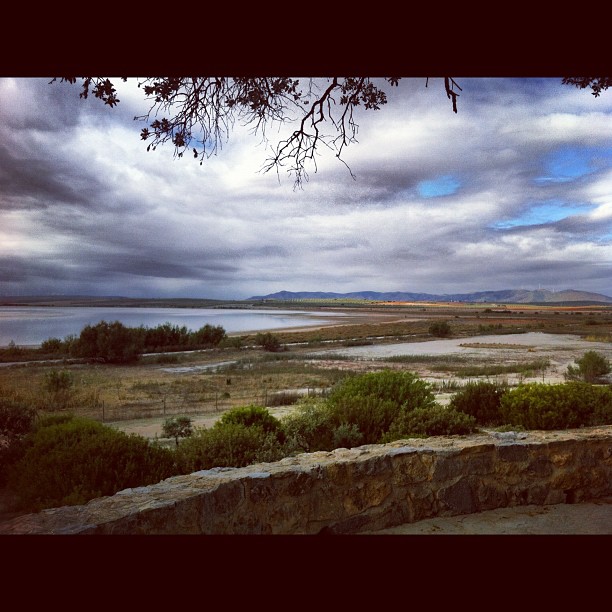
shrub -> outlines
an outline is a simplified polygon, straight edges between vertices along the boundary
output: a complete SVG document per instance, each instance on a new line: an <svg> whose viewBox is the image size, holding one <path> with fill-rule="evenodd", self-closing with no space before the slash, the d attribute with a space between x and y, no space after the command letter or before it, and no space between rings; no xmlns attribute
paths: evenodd
<svg viewBox="0 0 612 612"><path fill-rule="evenodd" d="M243 467L250 464L265 461L276 461L285 456L283 449L274 433L266 433L261 426L246 426L240 423L225 423L217 422L211 429L199 429L189 438L183 441L176 451L179 470L184 473L208 469L215 467Z"/></svg>
<svg viewBox="0 0 612 612"><path fill-rule="evenodd" d="M335 428L331 422L329 409L326 401L319 398L302 398L296 405L294 412L283 417L281 421L286 438L285 443L287 454L299 452L313 452L321 450L334 450L335 446L334 432Z"/></svg>
<svg viewBox="0 0 612 612"><path fill-rule="evenodd" d="M399 415L417 408L425 408L434 405L435 401L431 385L420 379L412 372L384 370L382 371L346 378L333 388L328 398L329 417L332 430L343 424L355 424L362 435L362 444L377 444Z"/></svg>
<svg viewBox="0 0 612 612"><path fill-rule="evenodd" d="M9 468L8 485L18 496L22 507L27 510L36 511L46 508L86 503L90 499L113 494L125 488L141 486L158 482L174 474L174 457L172 451L150 445L146 439L134 434L129 435L88 419L62 415L63 419L44 419L23 441L23 456Z"/></svg>
<svg viewBox="0 0 612 612"><path fill-rule="evenodd" d="M281 406L292 405L296 403L301 397L299 393L295 392L281 392L268 395L267 400L267 406Z"/></svg>
<svg viewBox="0 0 612 612"><path fill-rule="evenodd" d="M198 330L190 334L189 340L189 344L198 346L211 347L217 346L225 339L226 335L225 329L221 326L213 326L209 324L206 324Z"/></svg>
<svg viewBox="0 0 612 612"><path fill-rule="evenodd" d="M332 437L333 441L333 448L350 448L361 445L363 442L364 437L355 423L342 423L334 429Z"/></svg>
<svg viewBox="0 0 612 612"><path fill-rule="evenodd" d="M36 410L24 404L17 394L1 390L0 395L0 485L4 486L7 480L9 467L21 457L21 441L33 428L37 414Z"/></svg>
<svg viewBox="0 0 612 612"><path fill-rule="evenodd" d="M263 347L265 351L275 352L279 350L281 345L279 340L276 336L269 332L259 333L255 336L255 344Z"/></svg>
<svg viewBox="0 0 612 612"><path fill-rule="evenodd" d="M453 409L472 416L479 425L485 425L493 426L502 424L502 418L500 412L500 405L502 396L507 392L507 386L486 381L470 382L459 391L452 396L449 406Z"/></svg>
<svg viewBox="0 0 612 612"><path fill-rule="evenodd" d="M511 390L502 397L500 408L501 417L505 423L524 427L526 429L562 429L603 424L612 424L612 390L608 387L598 387L582 382L568 382L568 383L553 385L538 383L525 384Z"/></svg>
<svg viewBox="0 0 612 612"><path fill-rule="evenodd" d="M240 424L246 427L252 427L257 426L262 428L266 434L271 433L277 437L281 443L284 441L284 433L280 421L269 412L266 407L250 405L232 409L222 415L219 423L223 425L228 424Z"/></svg>
<svg viewBox="0 0 612 612"><path fill-rule="evenodd" d="M343 425L350 424L354 425L361 434L360 444L377 444L388 429L401 411L401 407L392 401L369 396L362 397L354 396L349 396L336 403L328 402L330 426L333 430Z"/></svg>
<svg viewBox="0 0 612 612"><path fill-rule="evenodd" d="M1 392L0 399L0 436L10 440L21 437L30 432L33 427L36 416L36 410L24 404L20 399L18 395L11 393Z"/></svg>
<svg viewBox="0 0 612 612"><path fill-rule="evenodd" d="M568 380L579 380L590 383L595 383L603 376L611 372L609 361L604 356L594 351L588 351L580 358L575 360L577 367L569 365L565 377Z"/></svg>
<svg viewBox="0 0 612 612"><path fill-rule="evenodd" d="M41 343L40 349L42 353L57 354L65 353L66 348L63 342L58 338L49 338Z"/></svg>
<svg viewBox="0 0 612 612"><path fill-rule="evenodd" d="M383 441L387 442L405 437L422 436L455 435L463 435L471 433L476 430L476 421L474 417L449 407L436 405L425 408L418 408L403 414L393 423L388 433L384 436Z"/></svg>
<svg viewBox="0 0 612 612"><path fill-rule="evenodd" d="M40 397L46 409L55 410L63 410L69 408L75 399L74 383L74 379L72 375L69 371L62 371L52 370L44 375L42 386L43 393Z"/></svg>
<svg viewBox="0 0 612 612"><path fill-rule="evenodd" d="M51 393L58 393L69 389L73 386L74 382L72 375L69 371L62 371L52 370L44 375L44 389Z"/></svg>
<svg viewBox="0 0 612 612"><path fill-rule="evenodd" d="M225 336L219 345L222 348L242 348L243 344L243 338L240 336Z"/></svg>
<svg viewBox="0 0 612 612"><path fill-rule="evenodd" d="M430 334L439 337L449 337L451 334L451 329L449 324L445 321L436 321L430 325L428 330Z"/></svg>

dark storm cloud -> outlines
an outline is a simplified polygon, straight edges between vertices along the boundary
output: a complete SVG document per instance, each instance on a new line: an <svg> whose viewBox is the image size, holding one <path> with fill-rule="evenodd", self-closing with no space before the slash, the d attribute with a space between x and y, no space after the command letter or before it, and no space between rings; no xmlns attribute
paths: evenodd
<svg viewBox="0 0 612 612"><path fill-rule="evenodd" d="M65 280L71 277L71 273L65 266L65 262L61 259L56 261L26 256L0 256L0 282L6 282L10 283L21 282L27 282L34 278Z"/></svg>
<svg viewBox="0 0 612 612"><path fill-rule="evenodd" d="M89 207L90 200L89 195L99 188L94 177L88 177L84 182L82 176L75 175L75 170L64 163L51 162L47 159L34 159L25 157L17 158L8 147L0 144L0 192L2 196L2 205L4 209L45 209L58 203Z"/></svg>
<svg viewBox="0 0 612 612"><path fill-rule="evenodd" d="M180 263L169 257L164 259L156 258L153 251L150 259L140 254L114 254L108 255L98 262L96 268L99 273L109 275L118 273L144 277L153 277L183 279L215 278L220 275L236 271L237 267L231 264L221 261L216 261L196 263Z"/></svg>

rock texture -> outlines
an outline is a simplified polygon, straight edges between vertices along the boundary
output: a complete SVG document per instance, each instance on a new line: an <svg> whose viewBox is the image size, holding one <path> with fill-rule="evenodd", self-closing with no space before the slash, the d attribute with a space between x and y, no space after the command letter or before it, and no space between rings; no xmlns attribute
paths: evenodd
<svg viewBox="0 0 612 612"><path fill-rule="evenodd" d="M274 463L253 465L243 468L219 468L173 477L154 485L121 491L109 497L93 500L84 505L57 508L15 518L0 525L0 534L348 534L370 532L434 517L462 515L505 507L573 503L612 495L612 426L567 431L514 433L510 432L403 440L387 444L304 454Z"/></svg>

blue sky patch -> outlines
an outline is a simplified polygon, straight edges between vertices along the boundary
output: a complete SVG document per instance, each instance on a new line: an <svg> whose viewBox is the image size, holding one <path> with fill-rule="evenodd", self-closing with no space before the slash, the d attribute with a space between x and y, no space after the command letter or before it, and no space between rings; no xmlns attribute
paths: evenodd
<svg viewBox="0 0 612 612"><path fill-rule="evenodd" d="M515 218L498 222L493 227L497 229L504 229L523 226L537 225L556 222L574 215L581 214L588 212L597 207L594 205L587 205L565 204L555 201L534 205L527 209L522 214Z"/></svg>
<svg viewBox="0 0 612 612"><path fill-rule="evenodd" d="M612 152L609 148L599 147L561 147L544 158L544 174L535 179L536 183L555 182L566 182L571 181L591 173L599 168L612 162Z"/></svg>
<svg viewBox="0 0 612 612"><path fill-rule="evenodd" d="M450 195L456 192L460 185L459 181L455 179L452 175L445 175L433 180L425 181L420 182L417 187L418 192L421 197L429 198Z"/></svg>

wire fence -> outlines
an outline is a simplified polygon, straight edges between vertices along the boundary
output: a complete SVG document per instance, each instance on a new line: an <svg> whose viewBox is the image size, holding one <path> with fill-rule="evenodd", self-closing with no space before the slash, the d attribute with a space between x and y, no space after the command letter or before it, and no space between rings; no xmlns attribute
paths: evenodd
<svg viewBox="0 0 612 612"><path fill-rule="evenodd" d="M167 395L161 398L154 398L146 400L118 402L109 402L102 399L95 404L78 411L80 415L103 422L110 422L154 418L161 418L179 415L200 415L213 414L226 411L238 406L255 405L266 407L293 404L301 397L320 395L324 393L323 389L308 387L308 388L290 391L272 391L265 389L256 393L231 394L218 392L206 394L199 393L191 397L185 394Z"/></svg>

